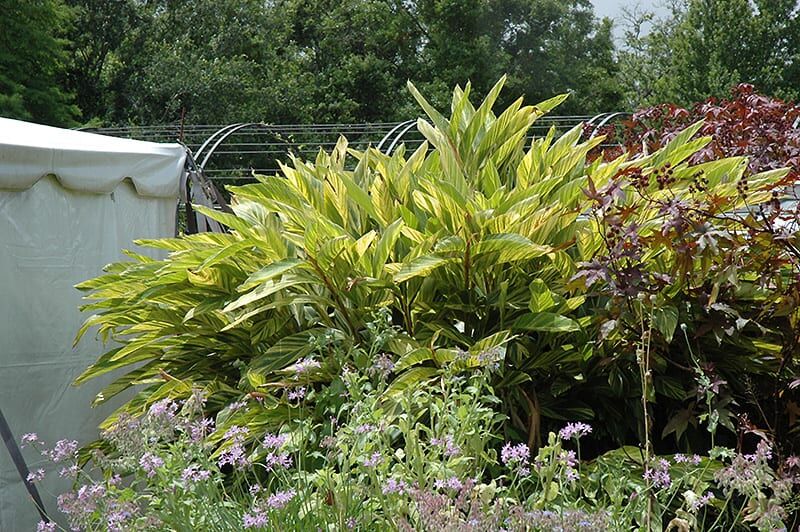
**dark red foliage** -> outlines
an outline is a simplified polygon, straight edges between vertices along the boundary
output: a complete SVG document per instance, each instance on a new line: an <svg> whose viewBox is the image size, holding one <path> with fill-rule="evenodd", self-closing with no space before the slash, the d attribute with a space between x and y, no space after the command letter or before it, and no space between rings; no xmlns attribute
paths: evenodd
<svg viewBox="0 0 800 532"><path fill-rule="evenodd" d="M731 98L719 100L714 98L695 104L690 111L672 104L663 104L638 110L628 119L619 124L607 126L597 133L607 135L610 142L620 143L620 147L605 147L602 153L607 160L621 155L623 149L635 154L652 152L660 148L684 128L699 120L704 120L704 125L698 134L711 136L714 140L694 156L691 162L698 163L731 156L748 156L749 168L752 173L785 167L793 168L786 182L793 182L800 177L800 127L800 105L755 93L753 85L741 84L732 90ZM587 135L594 131L591 127L587 127ZM601 155L599 149L595 156Z"/></svg>
<svg viewBox="0 0 800 532"><path fill-rule="evenodd" d="M597 336L606 343L617 342L612 351L621 360L633 360L647 337L650 360L665 359L654 375L681 382L684 390L695 386L696 396L671 403L656 390L660 409L666 404L670 420L679 419L711 397L719 400L732 432L738 413L739 435L760 430L787 452L800 448L798 423L784 414L798 402L800 347L800 200L800 154L800 106L757 94L749 84L735 87L730 99L709 99L688 110L668 103L640 110L626 120L597 132L587 126L586 136L602 133L609 139L593 156L610 160L629 150L633 157L658 151L689 125L704 120L697 136L710 136L713 140L689 160L694 164L735 156L748 157L750 173L790 167L787 177L764 186L737 173L736 190L728 186L715 188L701 169L665 163L646 171L634 165L621 169L602 186L589 178L584 192L593 204L588 216L597 224L603 244L591 259L582 263L574 279L603 300L596 313L606 318ZM652 318L669 310L681 327L674 335L650 336L637 312L637 301L652 304ZM773 345L772 354L767 357L760 346Z"/></svg>

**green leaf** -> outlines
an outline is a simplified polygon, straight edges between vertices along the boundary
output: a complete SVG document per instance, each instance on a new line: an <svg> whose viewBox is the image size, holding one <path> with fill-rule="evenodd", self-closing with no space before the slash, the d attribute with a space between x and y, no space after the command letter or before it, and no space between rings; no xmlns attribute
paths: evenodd
<svg viewBox="0 0 800 532"><path fill-rule="evenodd" d="M703 121L701 120L689 126L676 135L662 148L652 155L652 165L661 166L666 162L670 162L674 166L681 162L711 142L711 137L703 137L694 140L690 140L700 129L703 125Z"/></svg>
<svg viewBox="0 0 800 532"><path fill-rule="evenodd" d="M663 335L667 342L671 342L678 323L678 308L671 306L661 306L653 309L653 313L652 317L653 321L653 326Z"/></svg>
<svg viewBox="0 0 800 532"><path fill-rule="evenodd" d="M503 346L515 338L509 330L502 330L478 341L473 344L469 350L471 354L478 355L483 352L494 348Z"/></svg>
<svg viewBox="0 0 800 532"><path fill-rule="evenodd" d="M536 279L528 286L531 293L529 305L529 310L533 313L540 313L551 309L556 306L556 295L549 289L544 281L540 279Z"/></svg>
<svg viewBox="0 0 800 532"><path fill-rule="evenodd" d="M272 295L282 290L300 285L311 284L313 280L294 277L285 278L277 282L271 280L257 286L256 288L233 301L224 308L222 312L231 312L252 303Z"/></svg>
<svg viewBox="0 0 800 532"><path fill-rule="evenodd" d="M380 223L381 219L376 210L372 200L367 192L363 189L345 173L342 172L338 174L339 179L343 182L351 199L352 199L374 220Z"/></svg>
<svg viewBox="0 0 800 532"><path fill-rule="evenodd" d="M521 235L512 233L491 235L481 240L474 248L473 253L476 258L485 255L490 255L492 262L497 264L518 261L530 260L547 254L553 251L553 247L535 244L527 238Z"/></svg>
<svg viewBox="0 0 800 532"><path fill-rule="evenodd" d="M433 351L429 348L425 347L421 347L412 350L400 357L395 365L395 372L400 372L410 367L433 359Z"/></svg>
<svg viewBox="0 0 800 532"><path fill-rule="evenodd" d="M288 336L282 338L261 355L254 358L250 365L250 369L255 372L266 373L282 369L302 358L310 354L314 348L313 340L317 334L323 334L325 329L310 329L305 331Z"/></svg>
<svg viewBox="0 0 800 532"><path fill-rule="evenodd" d="M434 126L438 128L440 131L445 132L449 130L449 122L423 97L412 83L408 80L407 87L409 91L433 122Z"/></svg>
<svg viewBox="0 0 800 532"><path fill-rule="evenodd" d="M570 95L565 93L566 94L561 94L536 104L534 108L540 116L549 112L556 107L565 101Z"/></svg>
<svg viewBox="0 0 800 532"><path fill-rule="evenodd" d="M425 277L438 268L446 264L454 262L456 259L447 258L437 255L426 255L417 258L406 264L403 264L398 272L394 276L394 281L398 283L404 282L415 277Z"/></svg>
<svg viewBox="0 0 800 532"><path fill-rule="evenodd" d="M200 205L193 204L191 208L211 219L215 220L235 230L242 231L249 231L251 224L235 215L219 211Z"/></svg>
<svg viewBox="0 0 800 532"><path fill-rule="evenodd" d="M375 249L372 260L373 262L373 275L377 277L383 270L384 266L391 255L391 253L401 233L404 223L402 219L398 219L385 228Z"/></svg>
<svg viewBox="0 0 800 532"><path fill-rule="evenodd" d="M691 407L678 411L666 424L662 432L661 437L664 438L674 432L676 440L679 440L680 438L690 425L697 426L697 420Z"/></svg>
<svg viewBox="0 0 800 532"><path fill-rule="evenodd" d="M414 367L404 372L392 382L385 392L387 396L394 397L404 393L408 390L417 388L438 374L440 370L430 367Z"/></svg>
<svg viewBox="0 0 800 532"><path fill-rule="evenodd" d="M550 332L572 332L580 330L578 323L567 317L557 314L546 312L527 314L517 319L514 325L514 329L519 329L531 331Z"/></svg>
<svg viewBox="0 0 800 532"><path fill-rule="evenodd" d="M653 379L655 388L657 393L672 399L683 401L694 395L694 391L687 391L687 387L679 380L672 377L664 376L658 376Z"/></svg>
<svg viewBox="0 0 800 532"><path fill-rule="evenodd" d="M229 257L233 256L248 248L253 248L253 243L248 240L243 240L224 247L208 257L196 270L199 272L224 260Z"/></svg>

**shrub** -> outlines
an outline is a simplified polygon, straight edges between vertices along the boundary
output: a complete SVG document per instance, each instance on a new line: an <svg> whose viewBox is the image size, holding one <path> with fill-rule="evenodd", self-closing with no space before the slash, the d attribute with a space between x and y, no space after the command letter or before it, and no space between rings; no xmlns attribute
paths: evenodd
<svg viewBox="0 0 800 532"><path fill-rule="evenodd" d="M749 176L743 186L745 160L734 158L694 165L690 158L708 145L709 138L692 139L703 123L691 127L645 158L586 161L601 139L580 142L581 128L527 142L532 122L562 101L563 97L525 107L520 100L497 116L491 109L503 84L502 79L477 109L469 101L470 88L455 88L449 120L410 88L429 118L417 123L427 142L409 155L402 148L392 155L349 149L343 138L329 155L321 151L314 162L292 159L279 176L259 176L256 184L232 188L234 215L200 209L231 229L227 234L203 234L140 243L171 251L162 262L131 254L133 261L111 265L106 275L79 285L95 300L85 308L95 311L80 333L97 326L101 335L116 342L77 382L123 368L128 370L97 397L101 402L128 388L143 385L123 410L137 415L164 398L188 397L197 388L208 395L208 410L215 414L231 403L246 401L237 423L255 432L301 416L319 420L340 403L345 386L341 371L349 365L365 371L375 356L355 356L377 348L392 360L394 376L385 393L386 409L402 409L403 395L436 382L454 360L462 369L498 366L494 384L508 436L537 448L547 430L567 420L598 419L601 442L593 452L638 439L655 425L666 435L694 432L703 395L699 377L733 381L745 371L770 378L781 367L791 374L794 366L780 358L788 317L746 315L729 303L738 300L781 307L772 285L785 277L785 249L749 239L747 216L731 219L729 213L769 200L786 173L778 170ZM729 407L748 393L744 385L709 406L708 414L734 429ZM301 387L309 397L298 410L292 404ZM675 334L681 321L687 323L687 337ZM713 331L717 341L691 345L706 338ZM224 416L217 437L229 428ZM758 283L766 265L768 284ZM683 438L682 445L706 446Z"/></svg>
<svg viewBox="0 0 800 532"><path fill-rule="evenodd" d="M654 365L663 377L654 379L655 388L673 388L672 400L685 403L668 414L664 432L682 437L704 416L717 416L730 430L751 431L754 423L772 433L786 453L796 445L794 420L784 414L793 408L796 365L793 354L800 338L798 316L792 307L798 296L797 183L800 178L800 129L795 127L800 117L800 106L757 94L746 83L735 88L729 100L708 99L687 110L667 103L635 112L631 119L602 131L622 147L595 151L589 156L612 160L625 151L645 160L696 123L700 125L690 130L700 148L691 155L689 173L665 165L655 174L631 168L620 186L595 195L595 215L608 246L585 272L590 283L600 279L599 288L622 302L630 298L616 289L632 279L644 287L648 296L658 295L650 307L656 330L668 323L678 342L656 346ZM698 171L713 165L726 174L729 185L723 188ZM717 407L708 408L703 394L711 384L724 392ZM641 315L632 317L627 326L642 332ZM689 183L688 195L674 193L683 181ZM660 232L648 227L650 218L659 220ZM625 303L609 314L613 322ZM699 379L695 386L688 377L692 370ZM625 189L624 200L610 197ZM680 394L688 385L698 393ZM754 183L770 173L775 179ZM710 141L699 140L698 135L708 135Z"/></svg>

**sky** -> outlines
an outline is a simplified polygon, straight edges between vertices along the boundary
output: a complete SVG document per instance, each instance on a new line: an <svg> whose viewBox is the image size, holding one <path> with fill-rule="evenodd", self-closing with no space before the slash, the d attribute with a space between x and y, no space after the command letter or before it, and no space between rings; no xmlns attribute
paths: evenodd
<svg viewBox="0 0 800 532"><path fill-rule="evenodd" d="M591 0L595 9L595 13L598 18L608 17L615 21L614 30L614 35L616 39L621 38L623 32L621 27L622 21L621 15L623 7L633 8L638 5L641 10L653 11L660 16L664 16L669 13L660 0Z"/></svg>
<svg viewBox="0 0 800 532"><path fill-rule="evenodd" d="M618 17L623 6L632 4L632 2L627 2L624 0L591 0L598 18L608 17L614 19Z"/></svg>
<svg viewBox="0 0 800 532"><path fill-rule="evenodd" d="M618 18L624 6L632 7L638 4L642 9L651 10L662 15L667 13L666 9L661 4L661 2L644 0L639 1L633 0L591 0L598 18L608 17L614 19Z"/></svg>

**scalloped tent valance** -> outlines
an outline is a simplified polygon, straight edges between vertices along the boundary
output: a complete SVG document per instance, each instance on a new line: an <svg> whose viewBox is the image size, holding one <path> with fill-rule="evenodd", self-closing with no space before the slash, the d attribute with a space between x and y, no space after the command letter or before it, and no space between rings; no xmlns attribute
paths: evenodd
<svg viewBox="0 0 800 532"><path fill-rule="evenodd" d="M185 148L179 144L162 144L118 138L72 130L63 129L0 117L0 190L27 190L45 176L54 175L65 189L94 193L110 193L126 178L130 178L138 194L142 196L177 198L180 180L186 156Z"/></svg>

